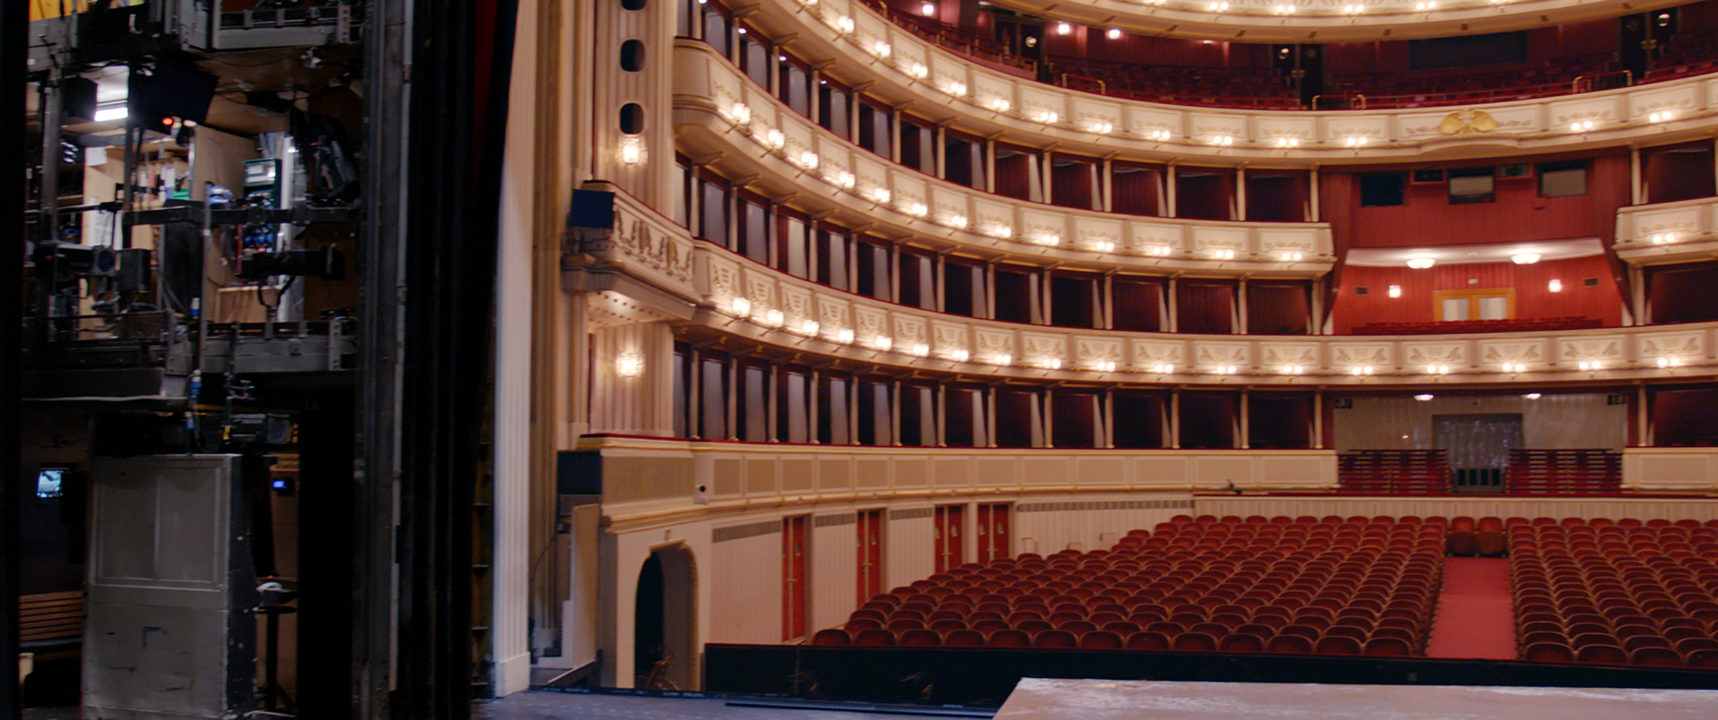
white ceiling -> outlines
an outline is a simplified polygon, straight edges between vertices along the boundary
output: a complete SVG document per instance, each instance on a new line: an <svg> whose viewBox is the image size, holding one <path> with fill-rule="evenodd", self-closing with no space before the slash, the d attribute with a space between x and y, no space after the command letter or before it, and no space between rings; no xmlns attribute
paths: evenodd
<svg viewBox="0 0 1718 720"><path fill-rule="evenodd" d="M1438 265L1472 264L1509 262L1512 255L1523 253L1538 253L1542 261L1578 258L1603 254L1603 245L1597 237L1571 240L1512 243L1495 243L1414 248L1365 248L1349 249L1344 264L1358 266L1389 267L1405 267L1409 258L1428 257L1435 259Z"/></svg>

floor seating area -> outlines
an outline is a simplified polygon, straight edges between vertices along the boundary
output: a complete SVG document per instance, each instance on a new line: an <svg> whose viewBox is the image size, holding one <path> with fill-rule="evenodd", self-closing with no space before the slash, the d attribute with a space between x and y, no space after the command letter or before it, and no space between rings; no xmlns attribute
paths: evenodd
<svg viewBox="0 0 1718 720"><path fill-rule="evenodd" d="M1422 656L1440 583L1445 530L1441 519L1340 517L1194 517L1182 515L1149 531L1133 530L1112 549L1086 552L1067 550L1045 557L1029 554L984 565L969 564L875 597L853 613L844 627L821 630L811 639L814 645L907 646L1251 652L1334 655Z"/></svg>
<svg viewBox="0 0 1718 720"><path fill-rule="evenodd" d="M1671 667L1718 668L1718 521L1621 521L1568 519L1564 521L1511 519L1506 526L1517 643L1522 660L1545 662L1583 662Z"/></svg>
<svg viewBox="0 0 1718 720"><path fill-rule="evenodd" d="M1351 334L1360 335L1411 335L1460 333L1464 334L1502 332L1535 332L1591 329L1603 327L1603 322L1592 318L1571 316L1554 318L1420 322L1375 322L1358 325L1352 329Z"/></svg>
<svg viewBox="0 0 1718 720"><path fill-rule="evenodd" d="M1449 493L1450 468L1446 451L1441 449L1412 450L1364 449L1345 451L1338 454L1338 487L1344 494L1378 495L1441 495Z"/></svg>
<svg viewBox="0 0 1718 720"><path fill-rule="evenodd" d="M1509 464L1505 477L1505 492L1509 495L1609 495L1621 492L1621 452L1605 449L1517 449L1510 450Z"/></svg>

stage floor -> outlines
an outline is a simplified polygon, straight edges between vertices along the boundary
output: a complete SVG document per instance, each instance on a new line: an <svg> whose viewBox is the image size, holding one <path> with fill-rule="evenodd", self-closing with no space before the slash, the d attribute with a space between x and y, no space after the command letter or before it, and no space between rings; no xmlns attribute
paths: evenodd
<svg viewBox="0 0 1718 720"><path fill-rule="evenodd" d="M1292 720L1470 719L1477 720L1618 720L1626 717L1670 720L1718 718L1718 691L1558 688L1418 686L1074 680L1029 678L1022 680L996 716L997 720L1095 720L1257 718Z"/></svg>

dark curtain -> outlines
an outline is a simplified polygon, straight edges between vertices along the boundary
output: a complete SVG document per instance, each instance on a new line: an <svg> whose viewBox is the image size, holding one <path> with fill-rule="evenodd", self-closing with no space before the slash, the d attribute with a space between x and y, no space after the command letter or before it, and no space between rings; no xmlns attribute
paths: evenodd
<svg viewBox="0 0 1718 720"><path fill-rule="evenodd" d="M946 409L945 444L950 447L988 447L988 415L985 404L988 393L987 388L978 387L952 386L947 389Z"/></svg>
<svg viewBox="0 0 1718 720"><path fill-rule="evenodd" d="M903 446L934 446L937 440L935 402L936 387L912 383L902 383L900 394L901 419L900 442Z"/></svg>
<svg viewBox="0 0 1718 720"><path fill-rule="evenodd" d="M1166 403L1166 394L1162 392L1136 391L1117 391L1114 396L1114 440L1116 448L1141 449L1153 449L1165 447L1164 418Z"/></svg>
<svg viewBox="0 0 1718 720"><path fill-rule="evenodd" d="M1162 316L1166 283L1163 279L1128 276L1118 276L1113 280L1112 291L1114 307L1113 318L1114 329L1141 332L1160 332L1163 327Z"/></svg>
<svg viewBox="0 0 1718 720"><path fill-rule="evenodd" d="M1229 449L1235 447L1235 422L1238 405L1238 394L1231 392L1186 392L1181 394L1180 409L1180 447L1184 449Z"/></svg>
<svg viewBox="0 0 1718 720"><path fill-rule="evenodd" d="M1087 392L1074 392L1058 390L1052 394L1052 445L1057 448L1092 448L1098 445L1096 415L1099 404L1097 394Z"/></svg>
<svg viewBox="0 0 1718 720"><path fill-rule="evenodd" d="M985 269L978 265L949 258L945 260L944 285L944 312L970 317L980 317L987 301L984 283Z"/></svg>
<svg viewBox="0 0 1718 720"><path fill-rule="evenodd" d="M1708 321L1718 319L1718 263L1705 263L1695 265L1648 268L1646 279L1651 321L1655 324Z"/></svg>
<svg viewBox="0 0 1718 720"><path fill-rule="evenodd" d="M1309 333L1311 284L1306 282L1254 282L1248 284L1248 317L1247 334L1266 335L1300 335Z"/></svg>
<svg viewBox="0 0 1718 720"><path fill-rule="evenodd" d="M1654 389L1650 395L1653 444L1659 446L1718 446L1718 388L1696 388Z"/></svg>
<svg viewBox="0 0 1718 720"><path fill-rule="evenodd" d="M1039 417L1035 406L1039 397L1037 391L1004 389L998 393L997 406L997 446L1008 448L1025 448L1034 447L1041 431L1037 424Z"/></svg>
<svg viewBox="0 0 1718 720"><path fill-rule="evenodd" d="M777 413L776 440L783 442L804 443L810 440L809 394L810 380L809 371L802 368L782 368L777 377L777 388L776 409Z"/></svg>
<svg viewBox="0 0 1718 720"><path fill-rule="evenodd" d="M1117 213L1156 217L1163 216L1162 184L1164 173L1160 166L1117 163L1112 168L1113 193L1112 198L1112 210Z"/></svg>
<svg viewBox="0 0 1718 720"><path fill-rule="evenodd" d="M825 373L820 377L818 392L818 425L817 434L818 442L825 444L843 445L850 444L852 437L850 425L849 400L849 389L852 380L844 375Z"/></svg>
<svg viewBox="0 0 1718 720"><path fill-rule="evenodd" d="M1012 271L999 268L995 274L996 289L995 296L996 302L995 319L1009 322L1032 323L1037 321L1038 311L1039 282L1035 271L1029 270Z"/></svg>
<svg viewBox="0 0 1718 720"><path fill-rule="evenodd" d="M1098 326L1099 311L1097 300L1101 279L1090 275L1053 272L1051 280L1051 302L1052 326L1092 328Z"/></svg>
<svg viewBox="0 0 1718 720"><path fill-rule="evenodd" d="M890 446L894 443L891 397L891 381L880 379L861 379L858 385L858 424L857 431L859 444L869 446Z"/></svg>
<svg viewBox="0 0 1718 720"><path fill-rule="evenodd" d="M1097 174L1098 161L1088 159L1057 156L1053 159L1052 178L1052 204L1062 207L1090 210L1096 207L1094 199L1100 191L1097 185Z"/></svg>
<svg viewBox="0 0 1718 720"><path fill-rule="evenodd" d="M1247 221L1270 222L1305 222L1309 192L1309 178L1307 173L1299 171L1285 172L1268 172L1248 173L1246 181Z"/></svg>
<svg viewBox="0 0 1718 720"><path fill-rule="evenodd" d="M1036 199L1032 190L1034 178L1033 166L1039 159L1035 152L1009 148L1005 150L999 147L997 158L995 164L995 192L1004 196L1026 201L1032 201Z"/></svg>
<svg viewBox="0 0 1718 720"><path fill-rule="evenodd" d="M1298 393L1255 393L1249 395L1249 447L1259 449L1303 449L1311 447L1311 430L1314 401L1310 394Z"/></svg>
<svg viewBox="0 0 1718 720"><path fill-rule="evenodd" d="M1185 280L1177 285L1177 332L1200 334L1229 334L1233 332L1233 316L1236 286L1233 282Z"/></svg>
<svg viewBox="0 0 1718 720"><path fill-rule="evenodd" d="M1234 171L1230 169L1217 169L1200 168L1179 170L1176 179L1177 217L1193 219L1220 220L1233 220L1232 204L1235 196L1235 184Z"/></svg>
<svg viewBox="0 0 1718 720"><path fill-rule="evenodd" d="M1643 149L1641 153L1642 181L1646 188L1646 203L1664 203L1718 195L1714 173L1713 144L1710 140L1696 142L1664 147Z"/></svg>

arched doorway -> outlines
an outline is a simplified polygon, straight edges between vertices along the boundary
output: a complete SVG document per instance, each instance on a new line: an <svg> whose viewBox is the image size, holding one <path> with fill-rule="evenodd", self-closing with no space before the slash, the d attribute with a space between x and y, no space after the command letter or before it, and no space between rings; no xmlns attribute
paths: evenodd
<svg viewBox="0 0 1718 720"><path fill-rule="evenodd" d="M696 684L697 648L695 642L696 569L692 553L683 544L654 549L641 568L635 601L633 655L634 686L640 688L692 690Z"/></svg>

